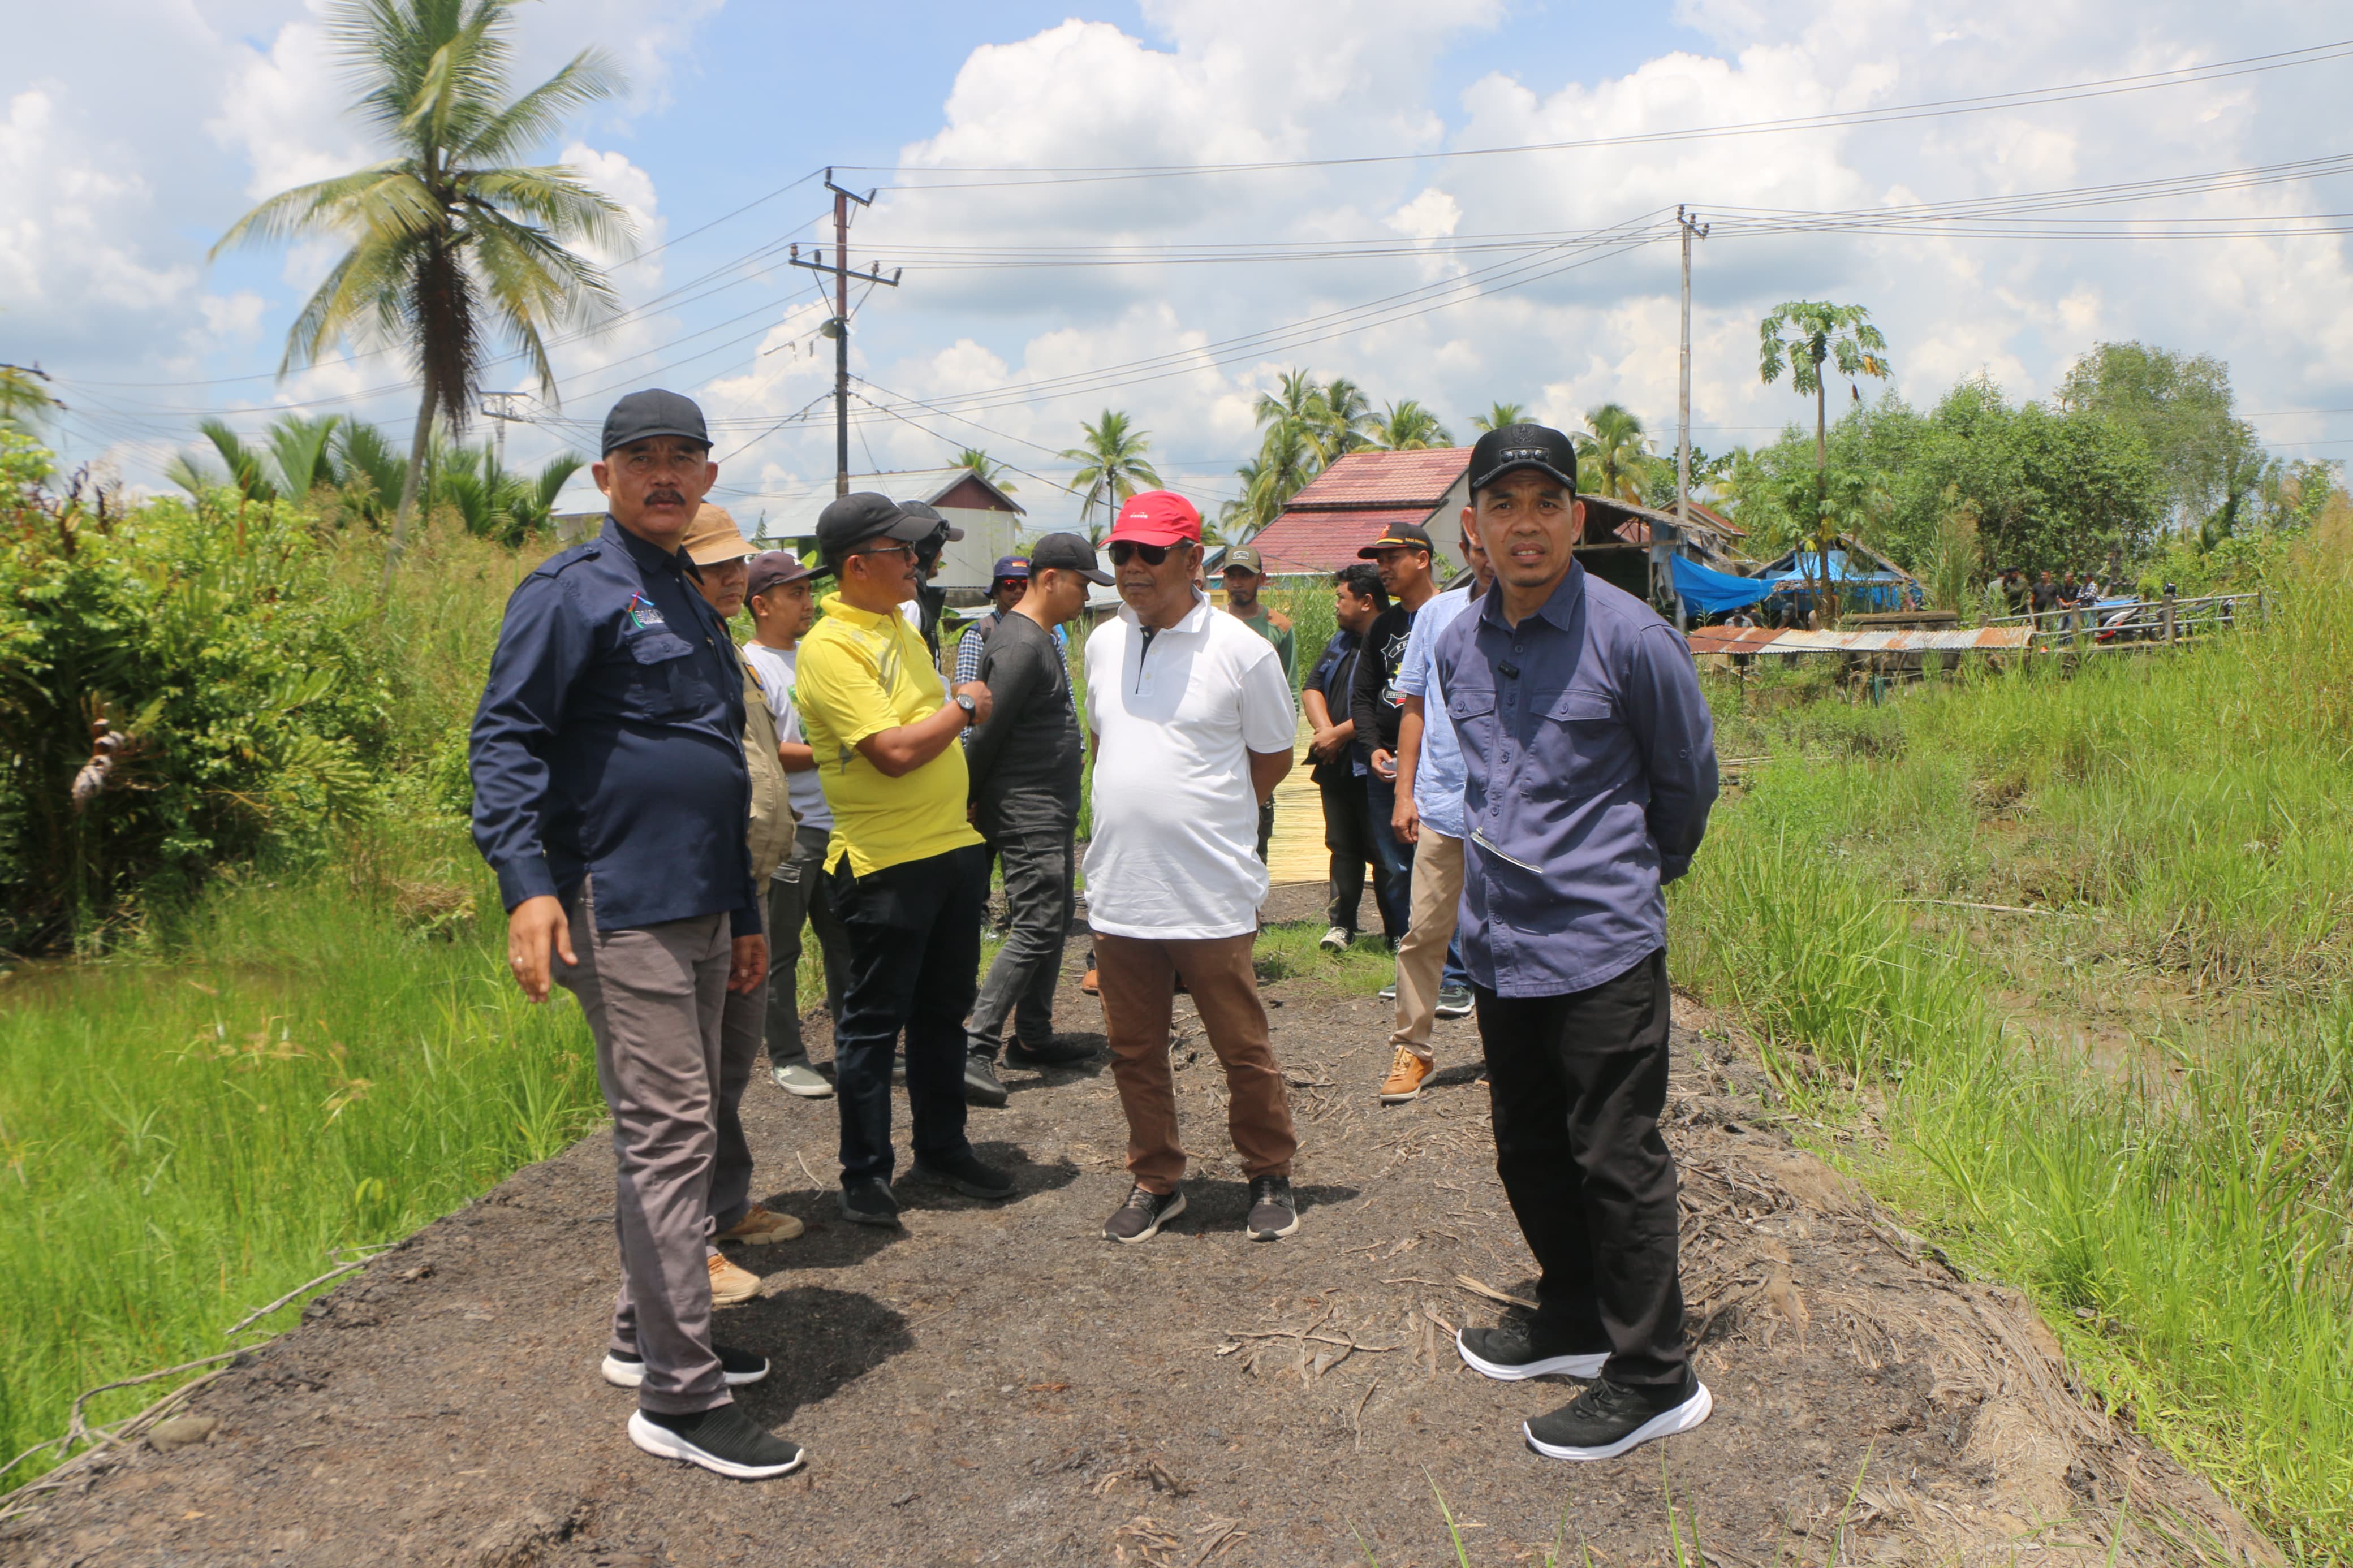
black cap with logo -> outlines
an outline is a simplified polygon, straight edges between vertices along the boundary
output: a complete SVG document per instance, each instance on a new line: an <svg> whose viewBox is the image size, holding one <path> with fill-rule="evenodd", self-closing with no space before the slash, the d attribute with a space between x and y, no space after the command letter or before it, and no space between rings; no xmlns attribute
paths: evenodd
<svg viewBox="0 0 2353 1568"><path fill-rule="evenodd" d="M1419 523L1395 523L1386 527L1381 537L1358 551L1359 559L1374 560L1387 551L1403 548L1418 550L1435 558L1436 552L1433 543L1426 529Z"/></svg>
<svg viewBox="0 0 2353 1568"><path fill-rule="evenodd" d="M1522 423L1504 426L1482 435L1474 446L1469 467L1469 488L1472 495L1508 473L1531 468L1553 476L1574 492L1577 486L1577 463L1575 447L1566 433L1540 425Z"/></svg>
<svg viewBox="0 0 2353 1568"><path fill-rule="evenodd" d="M911 545L927 538L936 525L935 519L913 516L887 497L876 492L853 492L827 504L818 521L817 538L820 550L829 558L846 553L856 546L881 535Z"/></svg>
<svg viewBox="0 0 2353 1568"><path fill-rule="evenodd" d="M1029 559L1031 574L1049 569L1074 571L1097 586L1110 585L1114 580L1112 574L1099 567L1094 547L1082 536L1068 532L1055 532L1044 536L1032 546Z"/></svg>
<svg viewBox="0 0 2353 1568"><path fill-rule="evenodd" d="M693 401L681 395L662 389L648 389L626 395L612 406L603 425L600 457L636 442L663 436L689 439L709 448L712 444L702 410Z"/></svg>

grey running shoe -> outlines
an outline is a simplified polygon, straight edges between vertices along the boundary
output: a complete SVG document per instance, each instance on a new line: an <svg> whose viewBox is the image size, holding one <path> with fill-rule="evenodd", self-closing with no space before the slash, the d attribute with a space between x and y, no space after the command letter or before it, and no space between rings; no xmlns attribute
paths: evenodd
<svg viewBox="0 0 2353 1568"><path fill-rule="evenodd" d="M1712 1394L1686 1367L1683 1384L1662 1389L1624 1386L1605 1381L1596 1382L1564 1407L1523 1424L1528 1447L1545 1457L1580 1462L1613 1458L1653 1439L1692 1430L1706 1420L1712 1410Z"/></svg>
<svg viewBox="0 0 2353 1568"><path fill-rule="evenodd" d="M1437 996L1435 1016L1440 1019L1458 1019L1468 1016L1475 1009L1471 989L1462 985L1441 985Z"/></svg>
<svg viewBox="0 0 2353 1568"><path fill-rule="evenodd" d="M1253 1241L1269 1241L1293 1234L1299 1227L1297 1206L1288 1178L1280 1176L1260 1176L1250 1181L1251 1205L1246 1223L1247 1233Z"/></svg>
<svg viewBox="0 0 2353 1568"><path fill-rule="evenodd" d="M1500 1381L1520 1381L1548 1375L1564 1375L1584 1379L1599 1378L1610 1353L1608 1346L1577 1352L1546 1342L1540 1347L1525 1322L1508 1322L1493 1328L1466 1327L1457 1333L1458 1351L1464 1363L1485 1376Z"/></svg>
<svg viewBox="0 0 2353 1568"><path fill-rule="evenodd" d="M679 1459L733 1479L765 1479L788 1474L803 1466L806 1456L800 1447L761 1428L733 1403L709 1410L683 1415L657 1414L641 1410L631 1416L627 1428L633 1444L651 1455Z"/></svg>
<svg viewBox="0 0 2353 1568"><path fill-rule="evenodd" d="M1335 953L1345 952L1353 940L1353 933L1344 927L1335 925L1329 928L1319 941L1319 947L1324 951Z"/></svg>
<svg viewBox="0 0 2353 1568"><path fill-rule="evenodd" d="M779 1065L772 1065L771 1077L776 1086L798 1098L808 1099L831 1098L835 1092L834 1086L803 1059L797 1059Z"/></svg>
<svg viewBox="0 0 2353 1568"><path fill-rule="evenodd" d="M1394 1003L1397 995L1397 984L1393 982L1382 988L1378 994L1378 998L1384 1002Z"/></svg>
<svg viewBox="0 0 2353 1568"><path fill-rule="evenodd" d="M1105 1237L1129 1245L1150 1239L1166 1223L1185 1212L1185 1200L1181 1190L1166 1194L1155 1194L1136 1184L1120 1209L1103 1225Z"/></svg>

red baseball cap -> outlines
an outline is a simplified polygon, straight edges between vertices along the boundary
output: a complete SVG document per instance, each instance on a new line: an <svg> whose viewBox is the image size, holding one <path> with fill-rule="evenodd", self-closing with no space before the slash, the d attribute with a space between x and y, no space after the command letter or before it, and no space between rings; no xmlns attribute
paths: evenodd
<svg viewBox="0 0 2353 1568"><path fill-rule="evenodd" d="M1136 493L1121 506L1106 543L1124 542L1164 546L1182 541L1198 544L1201 540L1201 521L1198 511L1188 500L1172 491L1156 490Z"/></svg>

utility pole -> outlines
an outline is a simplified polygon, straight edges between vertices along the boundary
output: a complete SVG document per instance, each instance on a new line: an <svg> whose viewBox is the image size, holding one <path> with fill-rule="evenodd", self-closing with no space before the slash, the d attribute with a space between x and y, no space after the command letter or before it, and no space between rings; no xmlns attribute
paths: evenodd
<svg viewBox="0 0 2353 1568"><path fill-rule="evenodd" d="M824 184L834 196L835 251L832 264L800 258L798 244L793 245L789 264L832 275L836 284L836 312L822 331L836 341L836 356L837 497L849 494L848 409L849 398L848 334L849 325L848 283L853 276L876 284L896 287L903 269L898 268L888 279L879 275L879 263L864 273L852 273L847 262L847 239L851 204L869 207L876 193L873 189L861 195L836 184L828 166Z"/></svg>
<svg viewBox="0 0 2353 1568"><path fill-rule="evenodd" d="M503 455L506 424L525 418L518 410L517 402L527 395L517 392L493 392L483 394L480 413L493 423L494 466L504 473Z"/></svg>
<svg viewBox="0 0 2353 1568"><path fill-rule="evenodd" d="M1708 226L1698 224L1680 203L1676 214L1681 240L1681 283L1678 452L1677 457L1677 523L1679 533L1690 526L1690 444L1692 357L1691 321L1691 276L1692 243L1695 234L1704 239L1708 232ZM1686 629L1682 597L1676 594L1678 631Z"/></svg>

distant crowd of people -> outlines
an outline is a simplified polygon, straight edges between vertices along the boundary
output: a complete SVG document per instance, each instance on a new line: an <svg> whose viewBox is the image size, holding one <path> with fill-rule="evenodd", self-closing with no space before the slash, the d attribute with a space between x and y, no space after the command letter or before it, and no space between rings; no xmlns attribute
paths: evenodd
<svg viewBox="0 0 2353 1568"><path fill-rule="evenodd" d="M1503 1188L1542 1270L1533 1315L1460 1334L1464 1363L1505 1383L1559 1373L1593 1381L1569 1405L1523 1423L1527 1444L1554 1458L1599 1459L1704 1421L1713 1401L1690 1367L1676 1259L1676 1173L1657 1125L1666 1099L1669 1001L1662 887L1689 868L1717 788L1712 728L1683 641L1646 605L1583 572L1574 446L1561 432L1525 423L1487 433L1473 448L1458 543L1470 571L1444 588L1426 528L1393 526L1333 580L1336 630L1294 692L1293 626L1261 600L1266 566L1248 546L1226 552L1222 609L1205 593L1201 518L1183 496L1151 490L1121 505L1103 549L1062 532L996 563L987 605L944 659L937 563L961 533L930 507L865 491L836 499L818 518L814 558L757 549L706 495L718 476L701 409L680 395L649 390L614 405L593 473L609 509L601 532L543 563L513 593L471 736L475 835L510 912L510 967L531 1000L567 987L586 1012L613 1126L621 1275L601 1374L638 1394L628 1434L644 1450L746 1479L789 1474L806 1456L741 1412L728 1391L767 1375L767 1356L713 1338L713 1313L762 1288L726 1249L790 1241L804 1224L757 1202L741 1105L763 1052L778 1089L838 1103L839 1212L856 1225L899 1226L893 1081L904 1082L914 1178L987 1202L1018 1197L1020 1180L975 1152L966 1112L1008 1102L1004 1068L1071 1068L1095 1047L1055 1028L1055 993L1083 882L1088 963L1127 1136L1128 1193L1102 1225L1111 1242L1145 1243L1187 1208L1170 1046L1174 996L1187 994L1226 1079L1228 1131L1249 1185L1243 1233L1264 1243L1299 1230L1295 1127L1254 972L1275 787L1292 771L1301 708L1331 857L1324 947L1354 943L1367 870L1396 973L1385 1103L1414 1100L1431 1081L1436 1021L1476 1015ZM815 936L833 1048L824 1068L809 1059L799 984L804 929ZM1065 630L1114 584L1121 607L1085 634L1080 688ZM993 880L1003 884L1002 944L981 973L982 931Z"/></svg>

